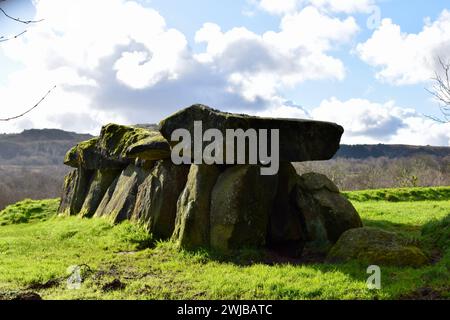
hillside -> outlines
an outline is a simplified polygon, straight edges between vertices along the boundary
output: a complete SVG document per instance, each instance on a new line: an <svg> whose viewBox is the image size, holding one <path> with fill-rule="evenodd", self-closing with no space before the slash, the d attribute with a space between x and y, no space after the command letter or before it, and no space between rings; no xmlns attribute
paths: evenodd
<svg viewBox="0 0 450 320"><path fill-rule="evenodd" d="M7 205L26 198L38 199L49 198L53 198L59 196L64 175L68 172L69 168L63 165L62 161L67 150L77 143L90 138L92 136L85 134L80 134L54 129L47 129L39 130L33 129L31 130L26 130L19 134L0 134L0 211Z"/></svg>
<svg viewBox="0 0 450 320"><path fill-rule="evenodd" d="M0 165L16 165L33 166L56 165L62 165L62 160L68 149L78 142L91 138L92 136L88 134L79 134L56 129L30 129L18 134L0 134Z"/></svg>

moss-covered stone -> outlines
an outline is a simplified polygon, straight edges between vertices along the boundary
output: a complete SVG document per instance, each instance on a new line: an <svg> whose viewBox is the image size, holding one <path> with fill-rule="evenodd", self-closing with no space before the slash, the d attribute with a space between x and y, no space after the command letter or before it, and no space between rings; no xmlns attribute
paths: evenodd
<svg viewBox="0 0 450 320"><path fill-rule="evenodd" d="M375 228L365 227L348 230L344 233L330 251L327 257L327 261L332 262L344 262L354 260L367 264L398 266L407 266L418 267L426 264L428 259L422 251L416 247L407 245L407 242L402 238L394 233Z"/></svg>
<svg viewBox="0 0 450 320"><path fill-rule="evenodd" d="M94 170L88 170L80 167L79 169L76 169L67 174L64 181L63 191L62 192L60 205L58 211L59 214L66 215L76 215L80 212L87 195L94 174Z"/></svg>
<svg viewBox="0 0 450 320"><path fill-rule="evenodd" d="M105 152L102 151L99 145L99 138L93 138L86 141L81 142L69 150L66 155L64 160L64 164L74 167L78 168L79 167L90 170L105 169L123 169L127 165L127 161L122 159L116 159L105 156Z"/></svg>
<svg viewBox="0 0 450 320"><path fill-rule="evenodd" d="M74 196L75 191L78 178L78 169L73 170L65 176L64 181L60 204L58 211L59 214L68 216L71 215L71 207Z"/></svg>
<svg viewBox="0 0 450 320"><path fill-rule="evenodd" d="M226 129L241 129L246 130L251 128L256 130L263 129L271 130L272 129L279 129L279 150L280 160L289 162L298 161L325 160L331 159L338 149L341 136L344 130L341 126L333 123L308 120L264 118L223 112L202 105L193 105L178 112L161 121L159 125L159 129L163 136L170 142L172 132L177 129L183 128L188 130L193 138L194 125L194 121L202 121L203 130L212 129L212 128L220 130L225 137ZM204 142L204 147L210 142Z"/></svg>
<svg viewBox="0 0 450 320"><path fill-rule="evenodd" d="M121 171L119 170L96 170L96 171L93 177L83 205L79 214L84 217L89 217L93 215L97 209L107 190L111 185L116 178L120 175Z"/></svg>
<svg viewBox="0 0 450 320"><path fill-rule="evenodd" d="M107 189L103 197L94 214L94 217L99 217L106 216L108 212L106 211L106 207L107 207L113 195L118 182L120 176L115 178L111 184Z"/></svg>
<svg viewBox="0 0 450 320"><path fill-rule="evenodd" d="M78 166L78 154L77 149L78 151L78 145L77 145L73 147L66 153L64 160L64 164L71 167L77 168Z"/></svg>
<svg viewBox="0 0 450 320"><path fill-rule="evenodd" d="M129 148L139 142L152 137L155 136L155 131L147 128L114 124L109 124L102 127L98 144L104 154L109 157L116 159L120 159L127 158L127 152Z"/></svg>
<svg viewBox="0 0 450 320"><path fill-rule="evenodd" d="M170 238L174 230L176 215L176 211L177 201L186 183L189 167L185 165L178 166L173 164L170 160L161 160L157 162L151 173L139 187L134 211L132 215L132 220L141 224L152 234L155 239L166 239Z"/></svg>
<svg viewBox="0 0 450 320"><path fill-rule="evenodd" d="M105 217L112 222L116 223L130 218L134 209L138 187L145 179L148 176L149 172L140 167L136 167L134 164L130 164L112 184L105 194L95 213L95 216L100 217Z"/></svg>
<svg viewBox="0 0 450 320"><path fill-rule="evenodd" d="M338 188L326 176L315 173L310 173L300 176L296 189L296 204L301 214L306 226L307 237L309 246L320 250L327 250L331 244L334 244L343 233L348 230L354 228L362 227L362 222L356 210L350 202L343 196L339 192Z"/></svg>
<svg viewBox="0 0 450 320"><path fill-rule="evenodd" d="M132 158L139 158L145 160L159 160L163 159L170 158L170 152L171 152L169 143L165 139L159 132L155 131L150 134L150 136L137 142L133 144L128 148L126 152L126 156Z"/></svg>
<svg viewBox="0 0 450 320"><path fill-rule="evenodd" d="M80 143L69 150L66 155L64 161L65 164L76 168L81 167L92 170L101 169L123 169L129 164L134 162L135 158L140 158L144 160L157 160L170 157L170 147L168 143L159 132L148 127L128 126L113 124L108 124L102 128L100 136Z"/></svg>
<svg viewBox="0 0 450 320"><path fill-rule="evenodd" d="M209 247L210 241L210 211L211 193L219 175L220 171L217 166L211 165L197 165L193 164L190 168L186 185L179 198L177 204L177 213L174 232L172 238L179 246L185 249L193 249L201 247Z"/></svg>
<svg viewBox="0 0 450 320"><path fill-rule="evenodd" d="M234 249L239 249L245 247L260 247L265 245L269 218L277 188L278 178L276 175L272 176L266 176L260 175L260 167L256 165L242 165L229 168L220 175L213 189L211 198L210 229L211 247L221 251L228 251Z"/></svg>

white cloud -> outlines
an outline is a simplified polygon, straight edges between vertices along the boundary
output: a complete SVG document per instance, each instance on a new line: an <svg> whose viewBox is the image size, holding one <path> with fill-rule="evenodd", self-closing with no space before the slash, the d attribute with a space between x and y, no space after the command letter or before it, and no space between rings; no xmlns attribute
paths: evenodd
<svg viewBox="0 0 450 320"><path fill-rule="evenodd" d="M310 119L311 117L307 110L304 109L299 106L292 105L285 102L284 104L276 105L269 108L263 111L255 113L255 115L262 117L276 118L297 119Z"/></svg>
<svg viewBox="0 0 450 320"><path fill-rule="evenodd" d="M3 100L8 102L1 110L2 115L16 114L32 105L50 88L54 85L58 87L26 121L18 121L2 124L1 131L17 131L24 128L35 127L54 127L82 131L97 132L100 125L111 121L130 122L131 118L124 110L128 106L124 104L118 108L109 106L108 99L98 98L104 96L114 82L119 83L129 92L135 89L154 85L161 81L175 79L178 75L180 58L187 49L187 42L180 32L166 27L164 19L155 10L142 7L135 2L118 0L76 1L61 1L41 0L36 2L36 19L45 18L43 22L30 26L26 34L13 41L3 42L1 48L6 56L23 64L23 70L11 75L7 86L0 88ZM134 102L130 99L131 109Z"/></svg>
<svg viewBox="0 0 450 320"><path fill-rule="evenodd" d="M228 75L229 88L230 92L241 92L243 97L249 101L261 98L266 99L270 96L274 96L280 87L291 87L306 80L329 79L335 79L342 80L345 76L345 69L342 62L327 53L334 47L351 40L358 30L358 26L353 18L339 19L320 13L315 7L307 7L299 12L282 18L279 32L269 31L261 35L256 34L244 28L234 28L224 33L217 24L207 23L196 33L195 41L207 43L206 52L196 55L196 59L201 62L210 64L212 68Z"/></svg>
<svg viewBox="0 0 450 320"><path fill-rule="evenodd" d="M311 4L286 14L281 18L279 30L258 34L240 26L224 31L217 24L207 23L195 34L195 42L207 44L205 50L194 55L183 33L167 26L163 17L155 10L143 7L132 1L116 0L79 1L63 0L58 1L40 0L37 4L37 17L47 19L31 27L27 33L14 41L4 42L0 48L6 56L22 63L23 69L11 74L6 85L0 87L2 102L0 117L18 114L31 106L50 88L56 84L57 88L36 111L21 120L1 124L0 131L9 132L34 127L54 127L69 130L97 133L100 126L108 122L129 123L155 122L180 108L196 103L203 103L228 111L244 112L265 116L292 118L312 118L337 122L346 128L344 142L395 143L450 144L450 126L438 124L417 114L414 110L397 107L394 102L378 103L360 99L341 101L335 98L325 100L310 112L289 101L280 93L305 81L321 79L343 80L346 72L343 62L332 55L336 47L350 43L359 29L353 17L332 16L331 11L347 12L364 8L332 7L332 1ZM427 27L436 31L444 28L436 22ZM366 43L361 52L371 52L371 46ZM434 39L433 33L426 28L427 35ZM422 73L415 64L411 69ZM374 57L376 63L387 61ZM391 46L384 44L384 50L389 51ZM413 39L423 37L408 35ZM378 32L383 32L384 24Z"/></svg>
<svg viewBox="0 0 450 320"><path fill-rule="evenodd" d="M343 142L348 144L365 143L371 144L378 143L404 144L433 145L450 145L450 123L446 124L439 123L424 117L412 109L396 106L395 101L389 101L385 103L378 103L362 99L352 99L345 101L341 101L335 98L323 100L320 106L312 110L312 117L317 120L330 121L338 123L346 129L343 138Z"/></svg>
<svg viewBox="0 0 450 320"><path fill-rule="evenodd" d="M365 13L370 12L375 2L374 0L309 0L314 6L330 11L340 13L345 13L350 14L354 13L361 12Z"/></svg>
<svg viewBox="0 0 450 320"><path fill-rule="evenodd" d="M282 15L295 12L306 6L311 5L322 11L326 12L343 13L349 14L361 12L366 13L370 11L376 1L373 0L260 0L258 4L261 9L275 15Z"/></svg>
<svg viewBox="0 0 450 320"><path fill-rule="evenodd" d="M357 52L362 60L371 65L378 68L376 75L378 79L398 85L415 84L428 81L433 75L437 67L436 61L438 56L449 58L448 52L450 48L450 11L444 10L436 21L433 22L427 21L422 30L418 33L406 33L402 32L400 26L393 23L391 19L383 19L381 25L366 42L362 43L357 46Z"/></svg>
<svg viewBox="0 0 450 320"><path fill-rule="evenodd" d="M297 7L300 1L298 0L261 0L259 4L262 9L270 13L275 14L283 14L294 11Z"/></svg>
<svg viewBox="0 0 450 320"><path fill-rule="evenodd" d="M2 107L0 116L18 113L34 103L54 84L59 86L39 108L23 121L12 122L1 126L0 131L15 131L31 127L54 127L95 133L103 123L116 121L124 123L155 122L180 108L195 103L204 103L223 109L256 113L266 109L271 110L277 107L294 108L280 94L281 89L288 88L307 80L322 79L343 79L345 75L344 64L330 53L336 46L349 42L359 29L353 18L334 18L314 7L307 7L300 11L282 18L279 30L258 34L241 27L224 31L217 25L208 22L196 34L195 41L206 43L206 50L197 54L192 52L184 34L167 26L165 20L157 11L142 6L133 1L117 0L78 1L62 0L41 0L36 2L36 19L45 18L41 23L31 26L28 32L16 40L3 43L0 48L6 56L21 63L24 69L12 75L10 80L0 91L7 104Z"/></svg>

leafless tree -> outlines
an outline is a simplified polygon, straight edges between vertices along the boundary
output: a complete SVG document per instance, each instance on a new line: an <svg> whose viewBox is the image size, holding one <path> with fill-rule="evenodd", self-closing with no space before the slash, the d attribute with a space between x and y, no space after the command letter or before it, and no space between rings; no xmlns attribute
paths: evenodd
<svg viewBox="0 0 450 320"><path fill-rule="evenodd" d="M431 79L433 80L433 84L431 88L426 90L431 94L439 101L440 105L440 110L443 116L442 118L428 116L434 120L444 123L450 122L450 62L446 61L439 57L439 66L441 70L436 71L435 76Z"/></svg>

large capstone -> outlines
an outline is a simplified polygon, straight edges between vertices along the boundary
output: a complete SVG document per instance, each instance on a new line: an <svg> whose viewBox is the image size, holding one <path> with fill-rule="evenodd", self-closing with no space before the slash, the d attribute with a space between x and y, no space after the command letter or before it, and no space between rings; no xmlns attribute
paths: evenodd
<svg viewBox="0 0 450 320"><path fill-rule="evenodd" d="M308 120L278 119L272 118L265 118L221 112L203 105L194 105L176 113L161 121L159 125L159 129L165 139L175 145L178 141L171 141L171 137L173 132L178 129L185 129L189 131L192 137L194 137L194 121L201 121L203 131L210 129L218 129L225 138L227 129L241 129L245 131L248 129L255 129L258 133L260 129L267 129L269 133L268 143L270 140L270 129L279 129L279 151L280 161L294 162L331 159L338 149L343 130L341 126L333 123ZM203 148L211 142L204 142ZM192 141L192 151L194 149ZM272 145L269 145L269 151Z"/></svg>

